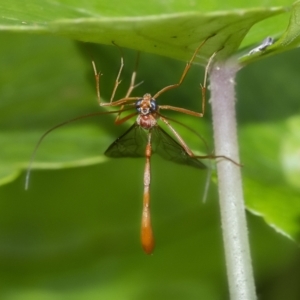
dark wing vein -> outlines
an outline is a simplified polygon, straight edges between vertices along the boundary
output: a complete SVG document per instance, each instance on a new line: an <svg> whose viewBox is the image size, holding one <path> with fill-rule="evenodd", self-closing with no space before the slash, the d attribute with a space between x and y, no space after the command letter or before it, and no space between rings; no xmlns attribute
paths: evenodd
<svg viewBox="0 0 300 300"><path fill-rule="evenodd" d="M115 158L124 157L145 157L145 150L147 142L147 133L145 130L135 123L125 132L125 133L114 141L108 148L105 153L106 156Z"/></svg>
<svg viewBox="0 0 300 300"><path fill-rule="evenodd" d="M158 154L165 159L179 164L183 164L198 168L205 169L206 165L196 158L190 157L183 147L173 138L165 131L160 127L157 126L152 129L152 148L154 152Z"/></svg>
<svg viewBox="0 0 300 300"><path fill-rule="evenodd" d="M152 139L151 143L152 147L152 152L158 154L165 159L179 164L183 164L202 169L204 169L207 167L201 161L194 157L190 157L183 147L173 138L165 131L158 126L156 126L151 129L152 135ZM125 157L145 157L145 148L146 150L148 132L144 129L139 126L138 124L134 123L125 133L114 141L108 148L105 153L106 156L114 158Z"/></svg>

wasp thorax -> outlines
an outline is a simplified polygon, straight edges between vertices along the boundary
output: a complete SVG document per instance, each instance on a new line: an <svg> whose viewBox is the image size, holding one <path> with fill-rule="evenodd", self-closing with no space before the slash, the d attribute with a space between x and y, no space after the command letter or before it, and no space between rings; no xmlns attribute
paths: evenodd
<svg viewBox="0 0 300 300"><path fill-rule="evenodd" d="M137 100L136 104L136 108L138 112L137 124L140 126L145 129L149 129L155 126L157 122L156 118L157 118L158 105L156 103L156 99L152 98L150 94L145 94L142 99Z"/></svg>

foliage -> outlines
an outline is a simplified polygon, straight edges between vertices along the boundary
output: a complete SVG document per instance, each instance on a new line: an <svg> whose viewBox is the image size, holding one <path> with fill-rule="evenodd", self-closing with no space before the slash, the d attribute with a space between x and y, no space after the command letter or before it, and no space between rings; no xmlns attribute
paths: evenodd
<svg viewBox="0 0 300 300"><path fill-rule="evenodd" d="M199 62L203 63L216 50L225 45L223 56L239 55L242 63L247 64L264 56L273 56L242 69L237 80L237 109L246 201L249 211L262 216L267 223L291 239L299 241L299 112L297 50L276 56L272 55L297 45L297 4L292 11L292 20L288 26L288 14L281 14L284 8L260 7L259 1L237 7L234 1L220 4L217 12L213 0L191 8L187 1L170 1L169 8L161 1L149 1L140 5L135 1L126 1L126 5L104 1L67 1L28 1L21 5L16 1L1 3L1 51L0 168L1 188L0 255L1 299L95 299L195 299L223 299L226 294L226 282L215 188L211 187L207 205L199 204L205 180L205 173L191 168L170 163L153 157L153 177L151 191L157 248L151 259L141 252L138 240L141 204L143 159L108 160L102 154L112 141L130 125L115 127L112 116L101 116L83 120L58 129L48 136L38 151L28 193L23 190L24 172L35 144L44 131L60 122L86 113L98 111L93 73L90 61L94 57L101 72L101 91L104 99L109 99L120 62L119 50L111 46L100 46L75 42L70 39L108 44L113 40L123 47L150 52L142 52L137 81L145 81L134 92L137 96L147 92L154 93L162 87L178 81L185 64L169 58L159 57L154 54L187 60L199 41L213 33L219 33L203 48ZM293 266L300 260L294 244L277 235L258 218L249 215L251 238L259 291L267 299L299 299L297 285L284 284L299 276L299 270ZM184 85L175 91L162 95L159 101L198 110L200 97L199 82L199 68L193 67ZM212 146L209 107L206 116L200 120L176 114L171 116L198 130ZM263 53L242 57L245 48L257 43L269 35L277 37L286 30L281 39ZM125 50L125 68L117 97L124 95L134 64L135 52ZM178 128L193 149L199 149L201 141L182 128ZM273 17L258 24L248 33L252 25L268 17ZM193 262L202 258L201 266Z"/></svg>

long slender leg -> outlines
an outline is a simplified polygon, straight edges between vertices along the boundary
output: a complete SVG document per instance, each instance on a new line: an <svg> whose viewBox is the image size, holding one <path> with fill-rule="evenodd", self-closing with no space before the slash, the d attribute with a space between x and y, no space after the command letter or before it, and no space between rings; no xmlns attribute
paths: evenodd
<svg viewBox="0 0 300 300"><path fill-rule="evenodd" d="M151 221L150 204L150 176L151 178L150 161L152 152L151 145L151 131L149 131L148 136L148 140L147 145L145 151L146 160L144 174L144 183L143 206L142 218L141 229L141 238L142 246L144 250L147 254L151 254L153 252L155 243L153 234Z"/></svg>
<svg viewBox="0 0 300 300"><path fill-rule="evenodd" d="M120 76L122 72L124 65L123 53L121 48L116 44L113 41L112 43L119 49L121 56L121 62L117 77L115 81L115 83L110 100L110 103L112 103L117 89L120 83L121 83Z"/></svg>
<svg viewBox="0 0 300 300"><path fill-rule="evenodd" d="M205 68L204 79L203 84L200 84L201 88L202 100L202 105L201 109L203 110L201 112L202 116L201 116L202 118L205 112L206 96L206 91L207 77L211 63L212 63L213 59L219 51L223 49L223 46L222 48L213 53L209 59L207 64Z"/></svg>
<svg viewBox="0 0 300 300"><path fill-rule="evenodd" d="M118 73L115 83L110 100L111 101L105 105L103 104L105 103L101 103L100 90L100 79L101 73L97 71L96 65L94 61L92 61L92 64L94 72L96 82L97 98L98 102L100 106L108 106L107 104L111 104L115 95L117 89L120 83L121 83L120 76L122 72L123 66L124 68L124 63L123 54L121 49L118 45L113 42L113 43L119 50L121 54L121 64Z"/></svg>
<svg viewBox="0 0 300 300"><path fill-rule="evenodd" d="M101 73L97 71L97 69L94 61L92 61L92 64L94 72L96 82L97 98L98 102L100 106L110 106L108 105L112 103L117 88L121 81L119 80L120 74L121 76L122 69L124 65L123 61L123 57L121 57L121 64L115 83L114 88L112 93L111 98L109 103L103 103L101 102L100 91L100 79Z"/></svg>
<svg viewBox="0 0 300 300"><path fill-rule="evenodd" d="M111 103L101 103L101 106L106 107L115 106L119 106L124 104L128 104L126 103L130 101L135 101L139 99L141 97L129 97L127 98L122 98Z"/></svg>
<svg viewBox="0 0 300 300"><path fill-rule="evenodd" d="M204 80L202 85L201 83L201 92L202 98L201 113L185 109L180 107L176 107L168 105L160 105L160 109L172 110L187 114L198 117L203 117L204 113L205 113L206 93L207 75L211 64L215 56L221 49L213 53L209 59L205 69ZM180 81L178 85L167 86L169 87L167 87L169 91L169 89L178 87L181 83Z"/></svg>
<svg viewBox="0 0 300 300"><path fill-rule="evenodd" d="M136 62L135 63L135 67L131 77L131 80L130 85L127 92L125 96L125 98L128 98L132 92L134 88L138 86L140 84L135 85L135 82L137 70L139 61L140 53L139 51L137 54ZM119 124L120 122L120 117L122 112L119 112L115 120L115 124ZM122 110L124 107L124 105L122 105L120 109Z"/></svg>
<svg viewBox="0 0 300 300"><path fill-rule="evenodd" d="M189 156L194 158L205 159L213 159L222 158L230 161L236 165L240 167L241 167L241 165L230 158L222 155L212 155L214 154L209 155L199 156L195 155L192 151L187 145L179 134L164 117L160 116L160 118L169 128L173 133L180 144L184 149Z"/></svg>
<svg viewBox="0 0 300 300"><path fill-rule="evenodd" d="M94 72L96 83L97 98L99 105L101 105L100 88L100 79L101 73L97 71L97 69L94 61L92 61L92 64Z"/></svg>
<svg viewBox="0 0 300 300"><path fill-rule="evenodd" d="M165 87L159 91L154 95L154 98L156 98L160 96L163 93L169 90L176 88L181 85L185 78L191 66L191 65L195 58L197 54L202 47L206 42L209 39L214 35L207 37L196 49L192 57L188 63L187 63L185 68L180 79L178 83L171 85Z"/></svg>
<svg viewBox="0 0 300 300"><path fill-rule="evenodd" d="M128 90L126 94L125 98L129 97L131 93L133 90L137 85L135 85L136 74L137 72L139 61L140 56L140 52L138 51L135 64L134 70L131 77L131 82Z"/></svg>
<svg viewBox="0 0 300 300"><path fill-rule="evenodd" d="M119 118L115 120L115 124L118 125L123 124L125 122L138 114L139 113L135 112L133 113L132 113L122 118ZM124 112L122 111L124 110L120 111L120 113Z"/></svg>

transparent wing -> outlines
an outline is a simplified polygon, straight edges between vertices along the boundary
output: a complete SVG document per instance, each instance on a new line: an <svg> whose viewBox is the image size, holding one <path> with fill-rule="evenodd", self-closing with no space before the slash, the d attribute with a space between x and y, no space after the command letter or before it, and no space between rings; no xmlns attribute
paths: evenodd
<svg viewBox="0 0 300 300"><path fill-rule="evenodd" d="M190 157L183 147L172 137L165 131L161 127L157 126L152 129L152 148L154 152L158 154L165 159L176 163L188 165L194 167L204 169L208 167L196 158Z"/></svg>
<svg viewBox="0 0 300 300"><path fill-rule="evenodd" d="M159 126L156 126L151 129L152 135L152 152L158 154L165 159L176 163L183 164L198 168L204 169L207 167L201 161L196 158L190 157L183 147L173 138ZM135 123L121 136L109 146L105 153L106 156L115 158L124 157L145 157L145 150L147 142L148 131L142 128Z"/></svg>
<svg viewBox="0 0 300 300"><path fill-rule="evenodd" d="M138 125L135 122L127 131L113 142L108 148L105 152L106 156L115 158L124 157L145 157L145 150L147 142L147 131L146 131Z"/></svg>

